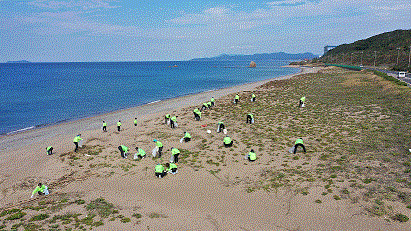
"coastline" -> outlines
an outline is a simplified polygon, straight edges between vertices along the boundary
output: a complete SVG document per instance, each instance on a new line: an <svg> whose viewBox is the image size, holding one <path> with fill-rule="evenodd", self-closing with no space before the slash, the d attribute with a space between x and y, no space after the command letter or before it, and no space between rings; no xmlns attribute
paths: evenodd
<svg viewBox="0 0 411 231"><path fill-rule="evenodd" d="M251 90L261 85L274 80L288 79L300 74L315 71L314 69L294 66L286 66L284 67L297 68L301 69L297 73L239 85L213 90L209 90L202 92L186 95L174 98L169 98L162 100L158 100L137 106L114 111L97 115L88 116L83 118L71 120L66 120L47 125L41 125L25 128L10 132L0 136L0 152L6 152L10 149L23 148L26 141L33 140L46 142L50 137L66 134L70 134L74 137L75 135L84 131L88 131L100 129L103 120L107 122L109 126L115 124L119 119L123 121L132 121L135 117L139 122L145 118L153 114L164 113L171 110L174 110L201 104L213 97L217 100L222 97L235 92Z"/></svg>

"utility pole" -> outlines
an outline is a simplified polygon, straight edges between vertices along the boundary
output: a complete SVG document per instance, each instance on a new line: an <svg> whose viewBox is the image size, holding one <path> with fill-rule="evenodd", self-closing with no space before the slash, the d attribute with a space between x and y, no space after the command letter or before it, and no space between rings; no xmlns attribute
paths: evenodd
<svg viewBox="0 0 411 231"><path fill-rule="evenodd" d="M399 56L400 48L397 48L398 51L397 56L397 60L396 64L398 67L399 60Z"/></svg>
<svg viewBox="0 0 411 231"><path fill-rule="evenodd" d="M352 59L353 53L351 53L351 65L353 65L353 63Z"/></svg>
<svg viewBox="0 0 411 231"><path fill-rule="evenodd" d="M411 67L411 45L410 47L409 60L408 68L409 67Z"/></svg>
<svg viewBox="0 0 411 231"><path fill-rule="evenodd" d="M362 50L361 55L362 53L361 58L361 66L363 66L363 54L364 52Z"/></svg>
<svg viewBox="0 0 411 231"><path fill-rule="evenodd" d="M376 66L376 57L377 51L374 51L374 69Z"/></svg>

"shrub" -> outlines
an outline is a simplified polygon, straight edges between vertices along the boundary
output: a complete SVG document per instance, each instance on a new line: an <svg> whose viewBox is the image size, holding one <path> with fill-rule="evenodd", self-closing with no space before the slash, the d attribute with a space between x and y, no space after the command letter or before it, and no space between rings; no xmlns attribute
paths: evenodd
<svg viewBox="0 0 411 231"><path fill-rule="evenodd" d="M399 213L392 217L393 220L397 220L401 222L407 222L409 219L407 216L400 213Z"/></svg>
<svg viewBox="0 0 411 231"><path fill-rule="evenodd" d="M35 216L34 216L29 220L32 221L36 221L43 220L49 217L49 215L47 214L40 214Z"/></svg>
<svg viewBox="0 0 411 231"><path fill-rule="evenodd" d="M27 214L25 213L20 211L18 212L13 214L6 218L6 220L12 220L19 219L25 216Z"/></svg>

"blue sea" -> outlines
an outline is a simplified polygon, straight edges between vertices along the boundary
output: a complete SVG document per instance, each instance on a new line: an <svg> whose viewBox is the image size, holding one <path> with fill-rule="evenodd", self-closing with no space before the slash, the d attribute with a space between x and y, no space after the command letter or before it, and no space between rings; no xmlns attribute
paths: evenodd
<svg viewBox="0 0 411 231"><path fill-rule="evenodd" d="M240 61L212 62L208 61L144 62L112 62L90 63L0 63L0 134L6 134L38 127L92 116L145 104L155 101L171 98L253 82L290 74L298 72L298 69L280 67L291 62L283 60L273 61L257 62L257 68L248 68L249 61Z"/></svg>

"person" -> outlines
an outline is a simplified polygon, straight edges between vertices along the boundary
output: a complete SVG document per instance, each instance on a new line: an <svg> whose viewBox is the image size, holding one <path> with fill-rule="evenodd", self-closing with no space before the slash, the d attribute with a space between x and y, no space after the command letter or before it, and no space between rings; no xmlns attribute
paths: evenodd
<svg viewBox="0 0 411 231"><path fill-rule="evenodd" d="M152 141L155 142L157 147L158 147L158 155L159 153L158 157L160 158L162 154L163 146L163 144L159 141L158 141L155 139Z"/></svg>
<svg viewBox="0 0 411 231"><path fill-rule="evenodd" d="M119 145L121 146L118 146L118 148L120 151L121 157L123 158L127 158L127 153L129 149L129 148L123 145Z"/></svg>
<svg viewBox="0 0 411 231"><path fill-rule="evenodd" d="M196 109L195 108L193 112L194 114L195 120L198 121L201 119L201 114L202 114L200 110L197 108Z"/></svg>
<svg viewBox="0 0 411 231"><path fill-rule="evenodd" d="M38 185L34 190L32 193L31 198L33 198L36 192L40 195L48 195L49 193L48 188L47 186L42 184L43 183L38 183Z"/></svg>
<svg viewBox="0 0 411 231"><path fill-rule="evenodd" d="M80 140L84 140L81 138L81 134L78 134L73 140L74 145L75 143L75 148L74 152L77 152L78 150L79 145L78 144Z"/></svg>
<svg viewBox="0 0 411 231"><path fill-rule="evenodd" d="M253 92L252 94L251 101L254 102L255 102L256 98L256 96Z"/></svg>
<svg viewBox="0 0 411 231"><path fill-rule="evenodd" d="M175 174L179 171L177 171L177 166L176 164L171 162L172 163L166 163L166 172L170 173Z"/></svg>
<svg viewBox="0 0 411 231"><path fill-rule="evenodd" d="M165 117L165 124L169 124L170 122L171 115L170 114L166 114Z"/></svg>
<svg viewBox="0 0 411 231"><path fill-rule="evenodd" d="M188 132L184 132L184 137L183 138L185 142L187 142L191 141L191 136Z"/></svg>
<svg viewBox="0 0 411 231"><path fill-rule="evenodd" d="M103 127L102 128L103 132L107 132L107 124L104 120L103 123Z"/></svg>
<svg viewBox="0 0 411 231"><path fill-rule="evenodd" d="M227 147L231 147L233 144L233 142L229 136L227 135L223 140L224 146Z"/></svg>
<svg viewBox="0 0 411 231"><path fill-rule="evenodd" d="M176 123L177 117L178 116L175 116L171 117L170 121L171 119L170 124L171 128L175 128L175 124L178 124Z"/></svg>
<svg viewBox="0 0 411 231"><path fill-rule="evenodd" d="M217 132L220 132L224 130L225 128L225 127L224 123L220 121L220 122L217 123L218 128L217 126Z"/></svg>
<svg viewBox="0 0 411 231"><path fill-rule="evenodd" d="M212 106L216 105L215 104L215 100L213 96L210 100Z"/></svg>
<svg viewBox="0 0 411 231"><path fill-rule="evenodd" d="M155 176L159 178L160 178L164 177L166 173L163 165L159 164L158 163L155 167Z"/></svg>
<svg viewBox="0 0 411 231"><path fill-rule="evenodd" d="M46 148L46 151L47 155L52 155L53 153L52 154L53 148L54 147L50 146Z"/></svg>
<svg viewBox="0 0 411 231"><path fill-rule="evenodd" d="M119 133L120 132L121 126L122 125L120 119L117 123L117 128Z"/></svg>
<svg viewBox="0 0 411 231"><path fill-rule="evenodd" d="M306 149L303 143L303 139L301 138L297 139L295 142L294 151L293 153L295 154L299 145L300 146L303 148L304 153L306 153Z"/></svg>
<svg viewBox="0 0 411 231"><path fill-rule="evenodd" d="M239 96L237 93L235 96L234 103L237 104L238 104L239 100Z"/></svg>
<svg viewBox="0 0 411 231"><path fill-rule="evenodd" d="M146 156L146 152L142 149L137 147L135 148L137 151L138 152L134 155L134 159L140 159L138 158L142 159Z"/></svg>
<svg viewBox="0 0 411 231"><path fill-rule="evenodd" d="M174 162L173 160L174 163L178 163L178 159L180 152L177 148L172 147L171 150L171 151L173 158Z"/></svg>
<svg viewBox="0 0 411 231"><path fill-rule="evenodd" d="M303 107L301 106L305 103L306 97L304 96L300 98L299 107Z"/></svg>
<svg viewBox="0 0 411 231"><path fill-rule="evenodd" d="M212 105L211 101L210 101L206 103L209 110L212 106Z"/></svg>
<svg viewBox="0 0 411 231"><path fill-rule="evenodd" d="M256 155L253 149L250 149L252 150L248 153L247 158L250 162L252 162L256 160Z"/></svg>
<svg viewBox="0 0 411 231"><path fill-rule="evenodd" d="M207 103L203 103L202 107L201 107L200 111L202 111L208 108L208 107Z"/></svg>
<svg viewBox="0 0 411 231"><path fill-rule="evenodd" d="M253 116L253 114L249 113L247 116L246 121L246 123L250 123L250 124L254 122L253 119L254 121Z"/></svg>
<svg viewBox="0 0 411 231"><path fill-rule="evenodd" d="M134 121L134 126L137 126L137 118L135 118Z"/></svg>

